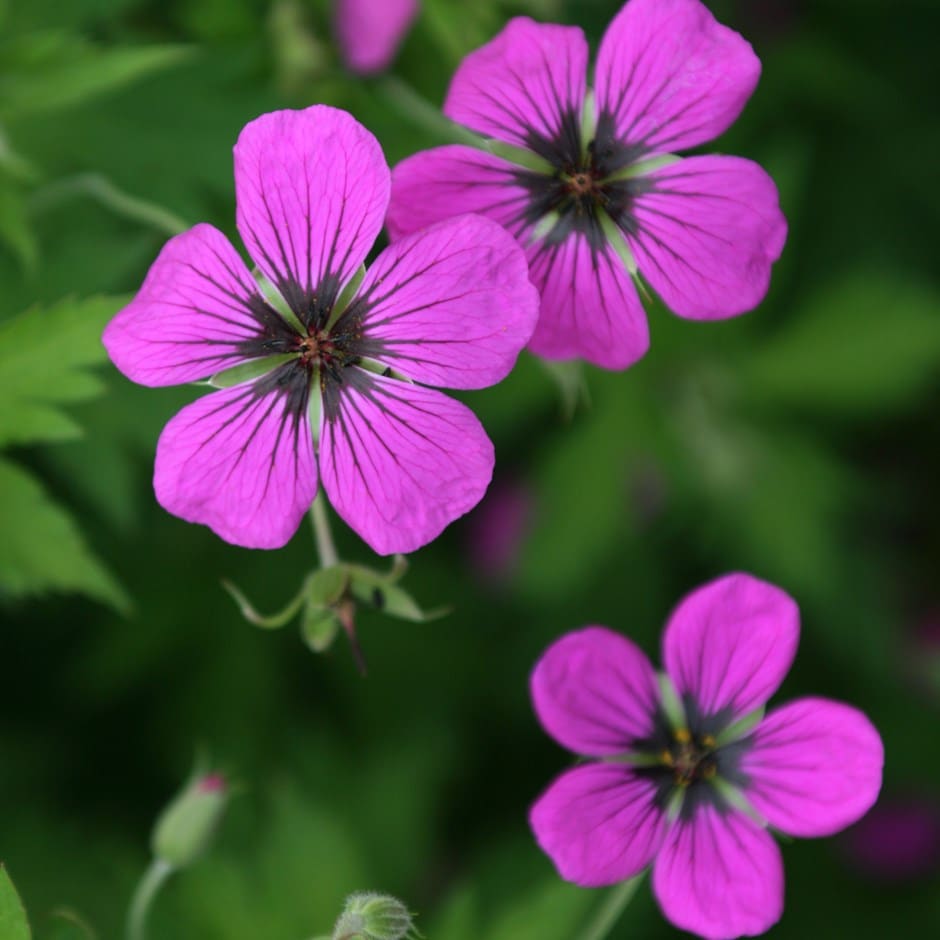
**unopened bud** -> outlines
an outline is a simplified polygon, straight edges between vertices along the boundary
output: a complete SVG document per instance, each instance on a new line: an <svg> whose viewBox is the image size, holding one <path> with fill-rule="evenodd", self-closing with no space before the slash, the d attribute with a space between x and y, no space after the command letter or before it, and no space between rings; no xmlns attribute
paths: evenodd
<svg viewBox="0 0 940 940"><path fill-rule="evenodd" d="M345 907L334 929L332 940L403 940L419 936L414 927L412 916L402 903L393 897L370 892L354 893L347 898Z"/></svg>
<svg viewBox="0 0 940 940"><path fill-rule="evenodd" d="M187 867L208 849L228 802L230 793L227 781L221 774L198 774L174 799L164 810L158 819L153 832L152 844L154 855L175 868Z"/></svg>

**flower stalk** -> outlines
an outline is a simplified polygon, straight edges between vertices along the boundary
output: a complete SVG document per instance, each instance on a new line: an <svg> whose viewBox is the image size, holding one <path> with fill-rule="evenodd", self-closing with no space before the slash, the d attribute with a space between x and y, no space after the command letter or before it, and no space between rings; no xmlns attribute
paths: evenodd
<svg viewBox="0 0 940 940"><path fill-rule="evenodd" d="M633 898L646 872L640 874L614 887L608 894L603 904L596 911L583 933L579 936L579 940L605 940L609 933Z"/></svg>
<svg viewBox="0 0 940 940"><path fill-rule="evenodd" d="M128 915L126 933L127 940L145 940L146 934L146 923L154 901L162 886L173 872L175 867L163 859L155 858L151 863L141 879L135 891Z"/></svg>

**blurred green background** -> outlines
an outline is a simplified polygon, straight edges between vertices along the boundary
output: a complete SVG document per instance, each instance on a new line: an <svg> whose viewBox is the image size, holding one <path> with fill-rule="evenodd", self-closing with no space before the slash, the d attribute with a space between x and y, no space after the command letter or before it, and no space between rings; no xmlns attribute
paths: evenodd
<svg viewBox="0 0 940 940"><path fill-rule="evenodd" d="M247 625L219 583L230 577L264 610L280 606L315 562L307 527L282 552L242 551L161 511L150 489L154 445L162 425L196 390L136 388L105 363L97 334L124 297L136 289L176 218L212 222L235 238L231 148L242 125L264 111L325 101L348 109L378 136L391 163L445 138L402 102L393 80L344 74L330 36L328 4L314 0L36 0L0 3L0 850L42 940L61 928L55 909L76 910L106 938L119 936L126 903L147 860L150 823L205 749L239 787L213 852L166 888L152 925L154 938L299 939L328 931L349 891L380 888L405 898L430 940L571 940L601 895L562 885L528 834L526 807L570 759L539 730L528 705L527 674L546 644L568 629L593 621L625 631L654 656L667 612L686 591L727 570L746 569L793 593L804 615L800 653L779 699L813 691L861 706L881 729L888 753L883 804L926 803L922 831L929 834L940 766L937 732L940 700L940 450L940 290L936 278L938 212L937 7L931 0L716 0L708 5L752 41L765 66L761 85L737 125L711 148L758 159L777 180L791 232L768 299L753 315L714 325L685 322L654 306L651 353L627 374L551 372L529 355L500 387L466 396L497 443L497 473L491 497L414 558L404 584L425 605L453 604L448 618L416 626L364 612L358 625L371 673L358 677L343 639L321 657L304 649L295 625L271 634ZM784 845L788 902L774 937L927 935L940 920L936 853L910 869L864 868L857 844L847 837ZM455 64L517 12L583 26L594 44L619 5L615 0L427 0L390 74L439 106ZM611 937L673 937L644 886ZM370 563L369 551L336 521L342 556Z"/></svg>

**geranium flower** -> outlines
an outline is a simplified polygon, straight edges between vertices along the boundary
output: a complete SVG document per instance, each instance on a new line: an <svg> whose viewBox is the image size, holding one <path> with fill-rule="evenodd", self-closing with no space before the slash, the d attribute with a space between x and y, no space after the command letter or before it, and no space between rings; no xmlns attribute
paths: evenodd
<svg viewBox="0 0 940 940"><path fill-rule="evenodd" d="M779 257L787 232L773 181L755 162L731 156L694 156L680 160L670 155L713 139L731 126L756 86L761 65L747 41L718 23L698 0L630 0L610 24L598 50L592 93L586 85L588 45L581 29L515 18L490 42L466 57L453 78L443 109L448 117L495 141L489 151L461 145L440 147L409 157L395 168L388 226L394 238L461 211L483 212L507 227L527 250L532 277L541 294L541 317L529 348L547 359L583 358L608 369L626 368L640 358L649 346L648 325L633 277L637 270L675 314L707 321L737 315L756 307L768 289L771 264Z"/></svg>
<svg viewBox="0 0 940 940"><path fill-rule="evenodd" d="M745 574L732 574L706 585L686 597L672 614L662 639L665 676L658 676L646 656L631 640L596 625L565 635L548 649L532 673L531 687L536 713L547 732L566 748L594 760L562 774L535 803L529 818L537 840L565 879L586 886L606 885L632 878L652 862L652 887L666 918L679 927L712 939L763 933L781 917L783 905L783 872L780 852L768 826L794 837L831 835L860 818L875 802L881 783L883 748L878 733L861 711L820 697L799 699L763 715L763 707L789 670L798 643L799 619L795 602L780 589Z"/></svg>
<svg viewBox="0 0 940 940"><path fill-rule="evenodd" d="M334 13L334 28L344 61L350 70L363 74L369 74L382 71L390 65L403 39L418 12L418 0L335 0Z"/></svg>
<svg viewBox="0 0 940 940"><path fill-rule="evenodd" d="M168 423L157 444L154 484L158 502L181 518L206 525L227 541L247 547L276 548L288 542L317 493L317 462L325 491L339 514L378 553L408 552L428 542L480 500L492 475L493 445L468 408L425 385L465 389L489 386L507 375L530 335L537 315L537 293L528 281L524 254L499 225L479 216L461 216L404 240L381 253L357 286L357 273L381 228L389 197L390 174L377 140L347 113L321 105L301 111L281 111L261 116L243 128L234 151L238 229L255 263L283 300L268 299L232 245L217 229L203 223L169 241L151 268L137 297L111 321L102 338L113 361L131 380L151 387L189 382L224 372L215 384L227 386L188 405Z"/></svg>

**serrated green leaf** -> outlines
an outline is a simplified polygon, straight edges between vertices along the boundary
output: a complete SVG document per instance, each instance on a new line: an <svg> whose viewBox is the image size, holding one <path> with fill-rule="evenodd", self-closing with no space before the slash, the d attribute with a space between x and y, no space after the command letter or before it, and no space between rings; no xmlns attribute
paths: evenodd
<svg viewBox="0 0 940 940"><path fill-rule="evenodd" d="M787 326L741 363L748 400L863 415L903 405L940 372L940 295L936 290L906 278L859 274L834 283L809 301Z"/></svg>
<svg viewBox="0 0 940 940"><path fill-rule="evenodd" d="M75 36L58 32L41 32L6 41L0 47L0 119L67 107L120 87L146 75L179 63L192 51L184 46L162 45L131 47L101 47Z"/></svg>
<svg viewBox="0 0 940 940"><path fill-rule="evenodd" d="M100 338L104 326L129 299L119 297L98 297L85 300L66 300L46 309L33 308L0 325L0 388L4 389L0 403L0 446L64 440L80 436L81 432L76 423L58 408L60 404L90 399L101 391L103 383L86 368L104 360L106 356Z"/></svg>
<svg viewBox="0 0 940 940"><path fill-rule="evenodd" d="M0 864L0 940L30 940L31 934L23 905L4 867Z"/></svg>
<svg viewBox="0 0 940 940"><path fill-rule="evenodd" d="M4 536L0 541L0 595L26 596L55 591L78 592L106 603L125 613L130 607L129 599L119 585L92 553L69 515L49 499L43 489L29 474L10 462L0 459L0 517L3 521Z"/></svg>

